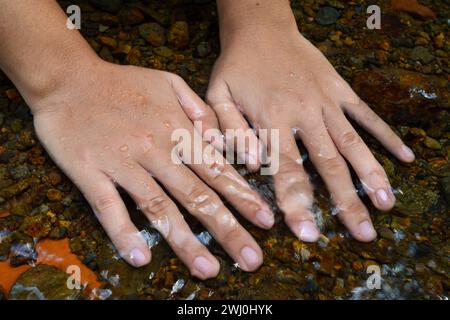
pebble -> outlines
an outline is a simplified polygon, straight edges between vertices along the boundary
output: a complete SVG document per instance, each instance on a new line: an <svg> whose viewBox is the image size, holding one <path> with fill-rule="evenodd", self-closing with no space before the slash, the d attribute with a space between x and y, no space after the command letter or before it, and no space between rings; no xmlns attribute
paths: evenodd
<svg viewBox="0 0 450 320"><path fill-rule="evenodd" d="M425 137L424 141L423 141L426 147L427 147L434 150L438 150L442 149L442 147L440 143L435 139L428 136L426 137Z"/></svg>
<svg viewBox="0 0 450 320"><path fill-rule="evenodd" d="M202 41L204 42L200 42L196 48L196 52L197 56L201 57L205 57L209 55L211 52L211 47L209 43L210 42Z"/></svg>
<svg viewBox="0 0 450 320"><path fill-rule="evenodd" d="M29 171L28 165L24 164L22 165L21 165L11 168L10 171L11 176L16 180L22 179L29 175Z"/></svg>
<svg viewBox="0 0 450 320"><path fill-rule="evenodd" d="M35 267L30 269L21 275L11 289L9 296L9 299L14 300L75 300L79 298L81 293L81 290L67 286L69 274L55 267L43 264L40 264Z"/></svg>
<svg viewBox="0 0 450 320"><path fill-rule="evenodd" d="M325 6L320 8L316 16L316 22L321 25L330 25L335 23L339 17L340 15L339 11L332 7Z"/></svg>
<svg viewBox="0 0 450 320"><path fill-rule="evenodd" d="M167 36L168 43L172 46L177 49L180 49L186 47L189 43L189 30L187 22L183 21L178 21L174 23L173 23L169 29Z"/></svg>
<svg viewBox="0 0 450 320"><path fill-rule="evenodd" d="M409 58L415 61L419 61L423 63L423 64L427 64L434 60L434 57L426 47L421 46L417 46L409 53Z"/></svg>
<svg viewBox="0 0 450 320"><path fill-rule="evenodd" d="M142 12L138 9L133 7L134 8L123 8L119 13L119 18L122 24L127 25L136 25L142 23L145 19L145 18Z"/></svg>
<svg viewBox="0 0 450 320"><path fill-rule="evenodd" d="M92 5L102 10L112 13L116 13L122 8L123 4L123 0L89 0Z"/></svg>
<svg viewBox="0 0 450 320"><path fill-rule="evenodd" d="M49 189L47 192L47 198L51 201L61 201L62 197L62 192L56 189Z"/></svg>
<svg viewBox="0 0 450 320"><path fill-rule="evenodd" d="M153 46L157 47L162 46L166 43L166 39L165 30L163 27L158 24L154 22L149 22L151 23L145 23L140 25L139 28L139 33L143 39L144 39L150 44Z"/></svg>
<svg viewBox="0 0 450 320"><path fill-rule="evenodd" d="M170 58L173 54L173 51L169 48L165 46L162 46L158 47L153 49L155 50L153 50L157 55L168 58L169 56Z"/></svg>

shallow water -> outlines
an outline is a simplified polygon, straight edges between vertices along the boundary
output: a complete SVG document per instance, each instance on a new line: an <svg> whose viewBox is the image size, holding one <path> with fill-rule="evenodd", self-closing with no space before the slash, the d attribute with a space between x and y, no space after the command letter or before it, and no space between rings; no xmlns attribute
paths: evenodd
<svg viewBox="0 0 450 320"><path fill-rule="evenodd" d="M205 230L185 212L186 219L199 238L221 261L221 272L215 280L199 281L193 278L125 195L129 210L152 246L152 263L140 270L129 266L118 257L82 196L54 165L35 137L29 111L7 78L0 75L0 284L5 297L14 284L9 298L68 298L213 299L225 298L240 299L447 299L449 295L449 212L450 194L449 87L448 80L450 43L440 36L448 34L449 6L442 1L432 1L439 16L430 21L391 9L387 1L373 1L381 6L383 14L383 30L375 31L364 28L366 19L364 1L311 1L292 1L300 30L327 56L338 71L364 100L396 130L418 156L412 165L401 164L365 132L358 130L386 171L395 190L397 201L395 208L387 213L376 210L368 201L359 182L355 179L355 184L369 209L379 236L375 243L365 244L352 240L333 215L328 194L308 158L303 159L315 186L316 203L314 212L323 234L317 244L300 243L288 230L274 201L272 183L269 177L250 174L240 166L239 171L270 203L277 214L276 226L271 231L263 231L241 220L264 250L264 265L255 273L246 273L239 270ZM210 70L219 50L215 9L210 1L132 2L128 11L123 9L119 14L107 14L80 1L83 14L82 31L99 54L106 60L167 70L180 74L200 95L205 93ZM153 47L139 36L138 27L143 22L137 8L144 14L145 22L156 21L166 29L176 20L187 21L190 29L190 43L187 48ZM73 291L65 289L64 272L70 264L82 266L82 281L87 288ZM319 25L313 18L319 9L329 5L340 12L340 20L328 26ZM374 279L373 273L380 268L380 288L368 288ZM54 266L56 270L34 266L43 264ZM430 7L431 1L421 1Z"/></svg>

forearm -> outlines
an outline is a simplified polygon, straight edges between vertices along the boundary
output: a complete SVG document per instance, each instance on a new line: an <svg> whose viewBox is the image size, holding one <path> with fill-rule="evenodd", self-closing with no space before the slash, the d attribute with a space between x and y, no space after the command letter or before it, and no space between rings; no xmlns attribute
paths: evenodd
<svg viewBox="0 0 450 320"><path fill-rule="evenodd" d="M55 90L69 80L71 75L85 65L97 61L96 55L77 30L71 30L66 27L67 17L55 0L0 0L0 67L13 82L27 101L38 99Z"/></svg>
<svg viewBox="0 0 450 320"><path fill-rule="evenodd" d="M259 32L274 30L278 30L286 32L290 30L296 30L296 22L288 0L217 0L217 4L219 16L220 30L220 39L223 46L234 40L236 36L241 37L257 37Z"/></svg>

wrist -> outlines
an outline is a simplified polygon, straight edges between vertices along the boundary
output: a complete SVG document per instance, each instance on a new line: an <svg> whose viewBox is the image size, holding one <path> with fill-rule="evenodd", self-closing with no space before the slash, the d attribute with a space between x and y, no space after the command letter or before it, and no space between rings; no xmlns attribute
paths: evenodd
<svg viewBox="0 0 450 320"><path fill-rule="evenodd" d="M29 106L33 113L39 112L39 102L53 96L59 92L63 91L72 86L76 86L79 83L86 80L95 73L95 69L103 63L107 63L102 60L94 53L77 51L68 53L64 50L60 50L57 56L50 57L45 61L44 65L36 65L33 70L17 73L11 78Z"/></svg>
<svg viewBox="0 0 450 320"><path fill-rule="evenodd" d="M236 39L240 41L257 41L275 35L283 35L283 37L299 34L296 23L289 1L283 0L278 1L268 0L251 1L247 0L217 0L219 17L221 46L225 47Z"/></svg>

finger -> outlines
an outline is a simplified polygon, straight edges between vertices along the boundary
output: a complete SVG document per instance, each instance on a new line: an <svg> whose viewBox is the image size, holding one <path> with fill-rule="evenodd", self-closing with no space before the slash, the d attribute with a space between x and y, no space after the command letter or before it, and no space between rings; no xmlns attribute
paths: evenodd
<svg viewBox="0 0 450 320"><path fill-rule="evenodd" d="M413 151L403 143L403 142L395 133L386 122L385 122L364 102L361 99L359 105L349 104L344 104L343 107L346 113L367 131L383 144L392 154L402 161L407 162L412 162L415 158Z"/></svg>
<svg viewBox="0 0 450 320"><path fill-rule="evenodd" d="M260 166L260 154L262 146L255 134L253 130L249 127L248 123L244 118L242 114L238 109L232 98L227 85L223 82L216 82L208 88L207 100L217 114L222 132L226 132L226 142L228 149L235 151L239 157L245 161L247 168L251 171L257 171Z"/></svg>
<svg viewBox="0 0 450 320"><path fill-rule="evenodd" d="M312 122L305 125L303 129L298 131L311 159L325 183L331 195L338 217L344 224L355 239L362 241L370 241L377 237L367 210L357 195L352 182L349 171L344 160L335 147L321 118L322 121Z"/></svg>
<svg viewBox="0 0 450 320"><path fill-rule="evenodd" d="M222 246L225 250L238 264L244 271L252 271L257 269L262 263L262 252L258 245L248 232L241 226L235 218L223 204L219 197L208 187L190 170L182 164L173 164L169 158L154 165L149 170L153 172L155 177L168 191L175 198L195 217L210 231L213 236Z"/></svg>
<svg viewBox="0 0 450 320"><path fill-rule="evenodd" d="M175 204L164 192L161 188L145 169L140 166L136 166L133 170L120 171L114 176L117 183L123 187L134 200L138 207L145 215L152 224L153 227L158 230L176 254L190 270L191 274L201 279L205 279L217 276L220 266L217 260L207 249L194 235Z"/></svg>
<svg viewBox="0 0 450 320"><path fill-rule="evenodd" d="M199 97L196 94L185 82L183 79L176 75L171 75L171 82L180 104L188 118L194 123L196 127L202 135L204 139L214 145L217 149L222 151L224 147L223 135L219 129L219 127L216 115L212 109Z"/></svg>
<svg viewBox="0 0 450 320"><path fill-rule="evenodd" d="M203 160L201 164L196 164L188 159L192 159L193 155L186 160L186 153L183 153L182 160L204 181L211 187L226 198L241 214L254 224L266 229L271 228L274 223L274 217L273 213L257 192L251 188L247 182L238 173L223 157L219 152L210 147L206 143L201 146L193 146L192 151L202 154Z"/></svg>
<svg viewBox="0 0 450 320"><path fill-rule="evenodd" d="M139 267L149 263L151 258L151 254L146 242L132 222L125 206L118 192L109 178L104 173L92 171L94 172L83 172L80 179L76 179L78 186L83 193L104 229L113 243L120 256L124 258L127 262L136 267Z"/></svg>
<svg viewBox="0 0 450 320"><path fill-rule="evenodd" d="M313 195L312 188L307 175L302 165L301 156L291 130L288 126L279 128L279 141L273 141L271 139L267 141L272 159L274 154L279 153L279 163L278 170L274 175L274 184L277 201L279 207L283 211L286 223L295 235L302 241L311 242L317 241L320 235L315 219L311 211L313 200Z"/></svg>
<svg viewBox="0 0 450 320"><path fill-rule="evenodd" d="M375 158L367 146L345 117L339 107L331 107L324 110L324 116L327 127L331 137L340 152L351 164L361 181L366 192L375 206L382 210L388 210L392 208L395 202L395 197L391 190L388 179L384 170Z"/></svg>

